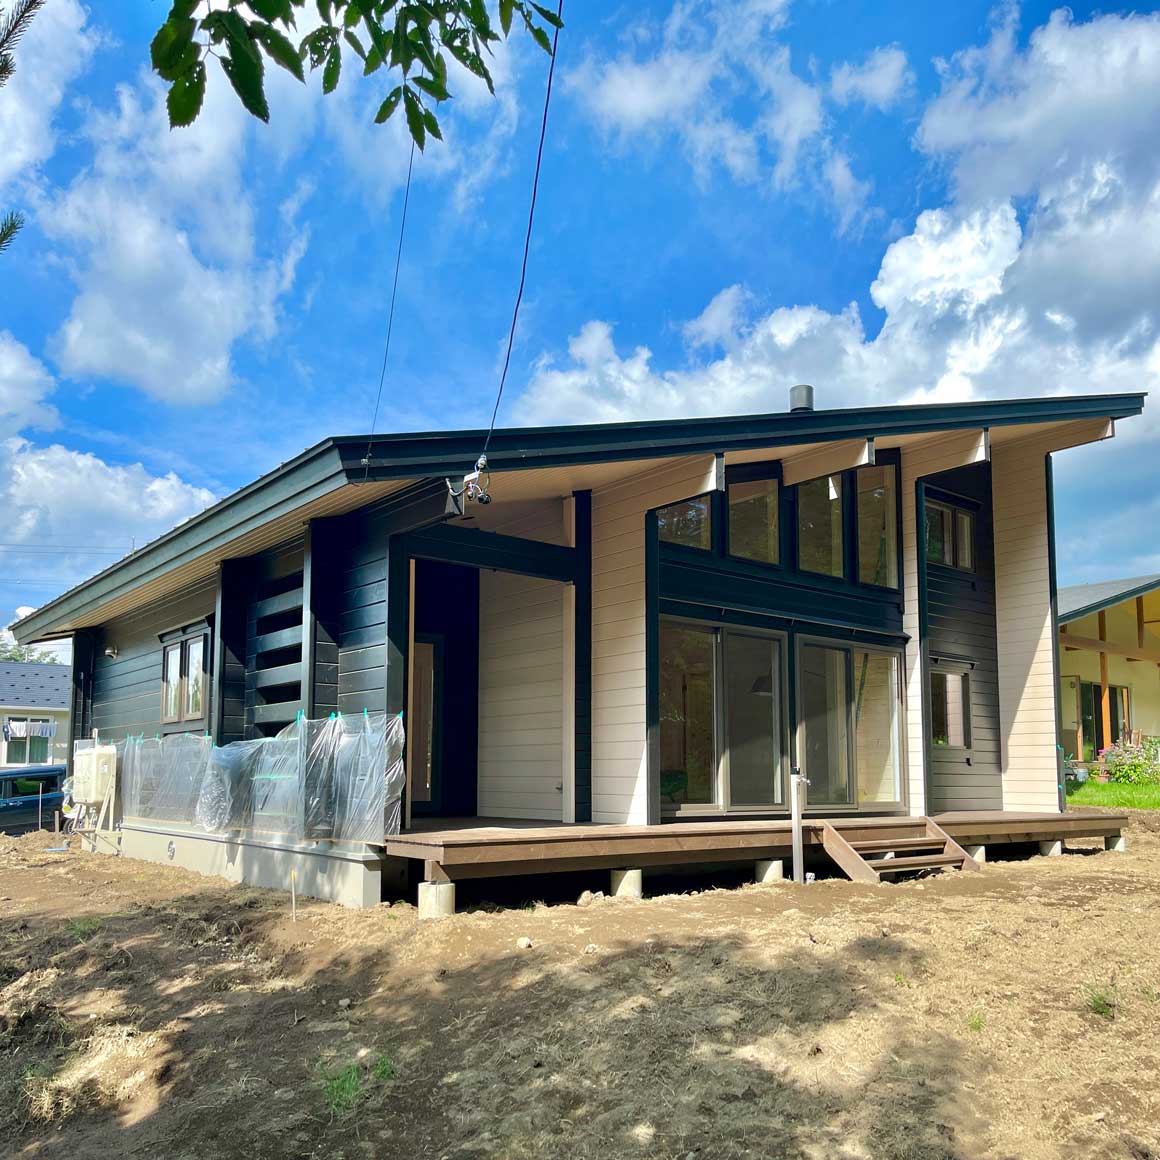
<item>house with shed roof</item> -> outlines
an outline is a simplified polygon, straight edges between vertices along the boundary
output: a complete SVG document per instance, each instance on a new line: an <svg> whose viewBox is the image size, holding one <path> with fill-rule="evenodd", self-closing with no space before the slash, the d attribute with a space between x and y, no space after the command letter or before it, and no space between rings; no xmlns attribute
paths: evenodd
<svg viewBox="0 0 1160 1160"><path fill-rule="evenodd" d="M642 870L671 863L751 862L758 876L777 876L792 847L791 798L805 790L805 850L863 882L939 866L973 869L989 844L1036 839L1048 853L1073 833L1119 842L1120 815L1064 812L1056 712L1058 685L1051 463L1065 449L1109 438L1145 406L1140 393L815 411L811 390L795 388L787 413L618 424L330 437L19 621L12 629L21 642L73 639L73 737L111 741L155 764L120 807L122 852L287 888L362 905L376 902L391 877L412 870L434 911L451 906L458 878L585 869L612 870L615 891L638 891ZM341 841L325 815L335 768L302 764L291 745L301 722L385 713L405 722L405 778L371 841ZM205 735L229 753L213 767L231 797L228 828L211 829L186 782L155 763L197 752ZM239 787L235 742L281 739L260 785ZM179 792L139 792L180 781Z"/></svg>
<svg viewBox="0 0 1160 1160"><path fill-rule="evenodd" d="M72 691L71 666L54 663L0 662L0 751L3 755L0 765L7 768L38 764L53 764L66 762L69 752L69 715Z"/></svg>
<svg viewBox="0 0 1160 1160"><path fill-rule="evenodd" d="M1060 588L1058 595L1061 746L1066 758L1089 762L1098 760L1100 752L1111 743L1147 736L1160 736L1160 574Z"/></svg>

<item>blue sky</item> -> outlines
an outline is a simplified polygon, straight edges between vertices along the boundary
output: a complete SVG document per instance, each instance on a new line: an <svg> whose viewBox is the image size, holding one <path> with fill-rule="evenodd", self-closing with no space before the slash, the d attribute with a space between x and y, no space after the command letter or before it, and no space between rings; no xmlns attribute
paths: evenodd
<svg viewBox="0 0 1160 1160"><path fill-rule="evenodd" d="M580 421L783 409L791 382L815 382L820 406L1152 388L1160 374L1160 85L1160 19L1149 11L1035 4L871 5L822 0L712 0L697 4L567 4L525 306L500 423ZM51 0L21 48L15 78L0 94L0 206L23 208L29 224L0 263L0 485L9 526L0 541L0 619L45 599L326 434L366 431L374 404L408 148L400 126L370 124L382 92L347 75L332 98L277 75L270 127L245 116L218 76L196 127L170 133L146 49L162 8ZM487 423L516 282L547 58L522 36L496 54L497 98L462 77L444 124L447 141L417 158L380 430L408 430ZM1057 466L1061 579L1066 582L1160 570L1155 414L1124 426L1115 443L1062 455Z"/></svg>

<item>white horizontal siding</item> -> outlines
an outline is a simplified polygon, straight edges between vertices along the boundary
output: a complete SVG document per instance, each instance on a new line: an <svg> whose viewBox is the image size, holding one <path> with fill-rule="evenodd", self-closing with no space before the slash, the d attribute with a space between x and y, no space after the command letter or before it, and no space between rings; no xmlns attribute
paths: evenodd
<svg viewBox="0 0 1160 1160"><path fill-rule="evenodd" d="M1004 809L1053 811L1058 809L1056 730L1056 679L1051 624L1048 520L1045 455L1051 446L1051 435L1044 435L997 446L992 454L997 632L1004 805Z"/></svg>
<svg viewBox="0 0 1160 1160"><path fill-rule="evenodd" d="M480 575L479 738L477 812L482 816L562 820L562 791L565 715L564 708L564 584L511 574L483 571Z"/></svg>
<svg viewBox="0 0 1160 1160"><path fill-rule="evenodd" d="M594 822L641 824L647 822L648 798L647 771L645 579L645 512L705 492L713 487L714 457L702 455L675 460L592 493L592 786Z"/></svg>

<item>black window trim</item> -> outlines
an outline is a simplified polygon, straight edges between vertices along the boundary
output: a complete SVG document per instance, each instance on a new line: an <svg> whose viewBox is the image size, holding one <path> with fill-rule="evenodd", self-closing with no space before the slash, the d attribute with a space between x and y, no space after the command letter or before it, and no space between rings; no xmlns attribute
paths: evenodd
<svg viewBox="0 0 1160 1160"><path fill-rule="evenodd" d="M191 724L201 729L208 720L210 709L209 685L212 671L211 659L212 635L211 625L208 618L162 632L158 638L161 645L161 679L159 721L163 732L189 732ZM185 712L189 647L191 643L198 640L202 641L202 672L203 676L202 713L196 716L187 716ZM174 647L180 648L178 692L179 707L177 717L167 717L165 713L165 663L169 650Z"/></svg>

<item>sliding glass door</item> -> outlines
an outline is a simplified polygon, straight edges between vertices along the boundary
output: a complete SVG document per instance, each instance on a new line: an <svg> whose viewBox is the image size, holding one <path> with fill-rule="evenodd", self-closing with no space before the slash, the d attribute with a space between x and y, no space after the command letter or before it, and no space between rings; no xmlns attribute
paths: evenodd
<svg viewBox="0 0 1160 1160"><path fill-rule="evenodd" d="M660 643L660 792L662 808L670 812L772 809L782 804L785 768L784 647L779 637L662 619Z"/></svg>
<svg viewBox="0 0 1160 1160"><path fill-rule="evenodd" d="M807 802L809 806L862 807L877 809L901 806L903 798L902 771L901 654L890 650L814 642L801 644L798 664L801 764L808 781Z"/></svg>

